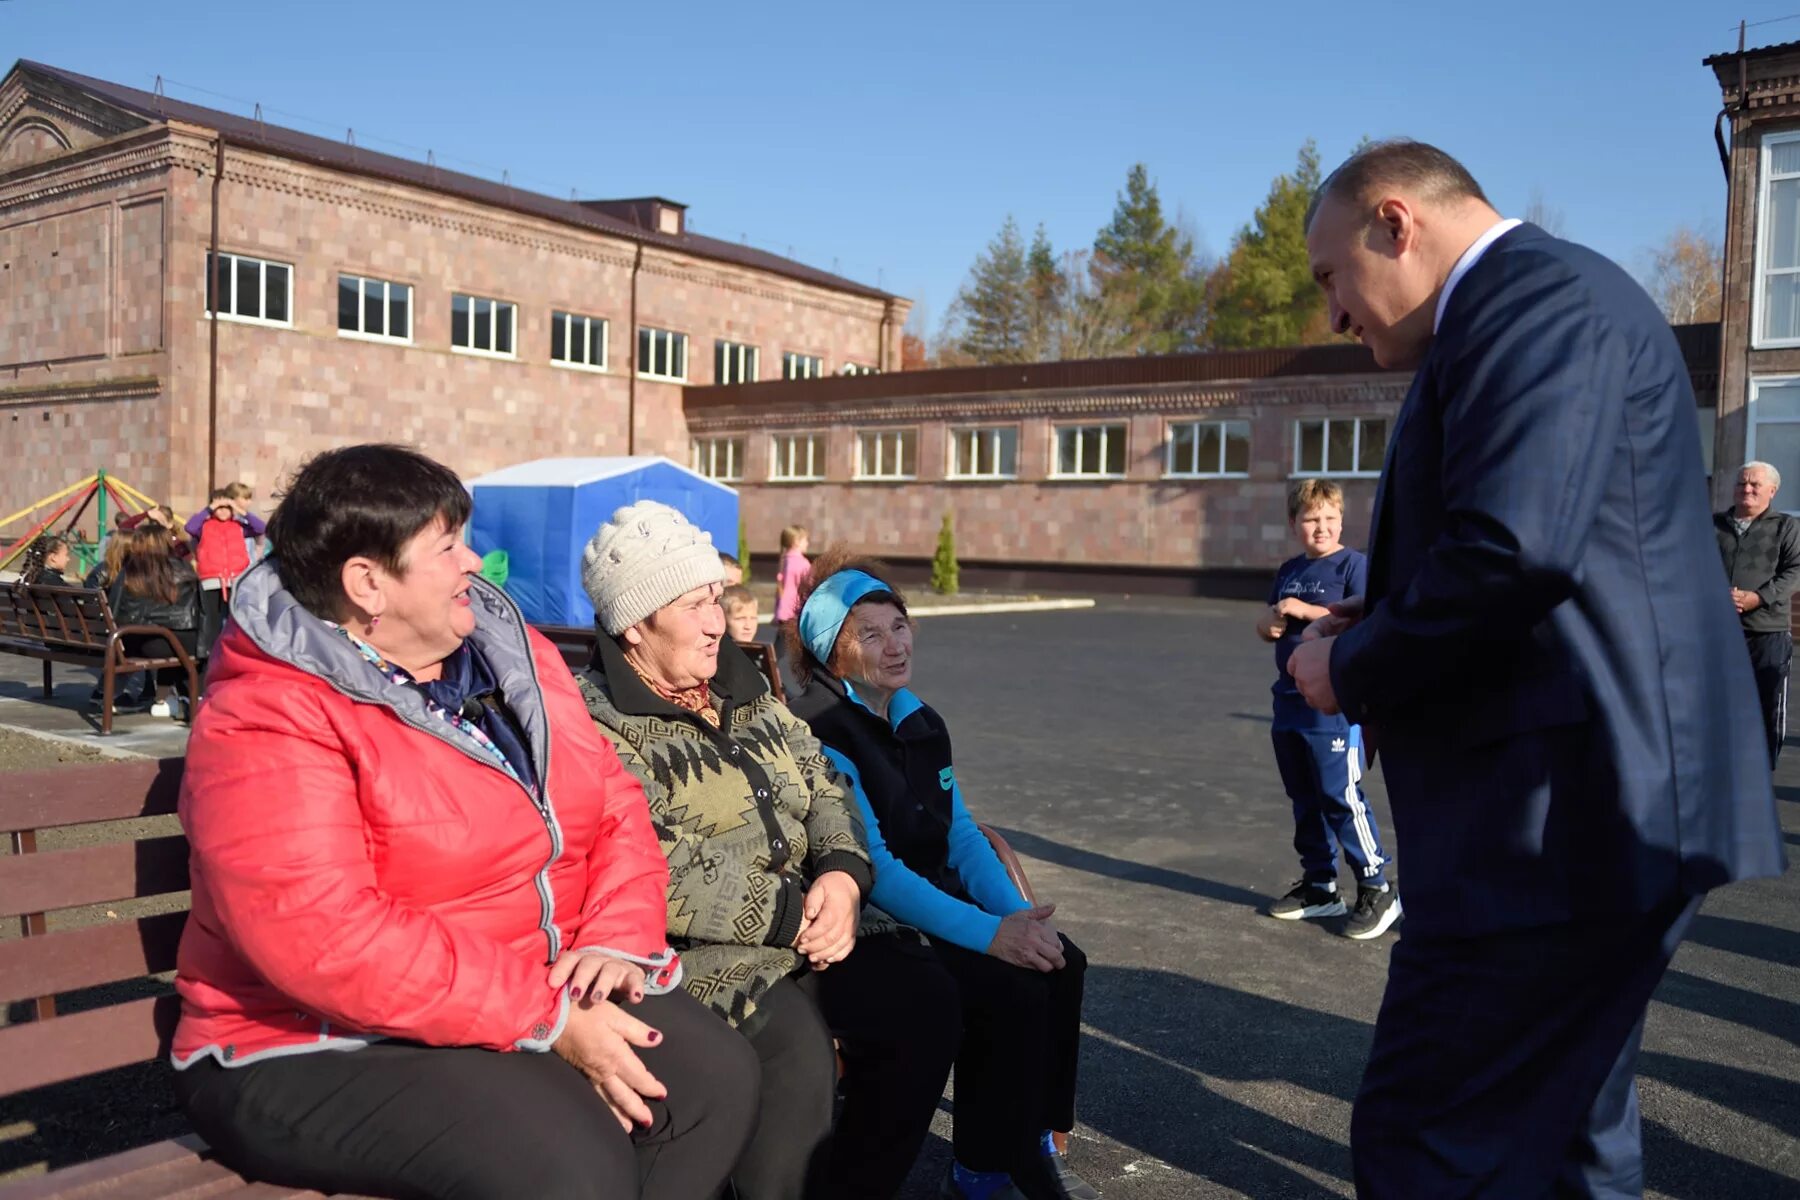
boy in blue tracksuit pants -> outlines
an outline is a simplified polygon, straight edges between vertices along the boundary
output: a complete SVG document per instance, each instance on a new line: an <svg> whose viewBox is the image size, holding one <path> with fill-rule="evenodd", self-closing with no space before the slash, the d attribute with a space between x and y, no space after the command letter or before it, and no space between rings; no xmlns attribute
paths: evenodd
<svg viewBox="0 0 1800 1200"><path fill-rule="evenodd" d="M1364 764L1360 729L1340 715L1326 715L1309 708L1286 671L1288 661L1309 622L1327 615L1329 603L1364 594L1367 568L1363 554L1342 546L1343 491L1331 481L1311 479L1297 482L1289 496L1290 526L1305 551L1279 567L1266 611L1258 617L1258 636L1274 644L1277 675L1273 688L1272 744L1285 789L1292 802L1296 827L1294 842L1304 877L1271 907L1270 916L1289 920L1350 914L1343 933L1360 941L1379 937L1402 913L1398 895L1385 879L1383 854L1372 809L1368 807L1360 783ZM1339 848L1358 877L1355 907L1347 907L1338 889Z"/></svg>

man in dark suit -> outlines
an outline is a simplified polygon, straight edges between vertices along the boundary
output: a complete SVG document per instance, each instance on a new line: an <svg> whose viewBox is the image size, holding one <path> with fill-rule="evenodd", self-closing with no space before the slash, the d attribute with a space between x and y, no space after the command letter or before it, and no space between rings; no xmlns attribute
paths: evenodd
<svg viewBox="0 0 1800 1200"><path fill-rule="evenodd" d="M1739 878L1779 874L1784 866L1755 692L1713 538L1688 372L1668 325L1639 286L1609 260L1529 225L1502 221L1463 166L1430 145L1393 141L1363 148L1324 182L1308 220L1308 251L1336 328L1359 336L1383 366L1418 368L1393 429L1374 511L1367 596L1316 623L1289 666L1308 702L1364 725L1382 756L1408 903L1351 1128L1359 1194L1372 1197L1639 1196L1643 1180L1634 1069L1646 1005L1705 890Z"/></svg>

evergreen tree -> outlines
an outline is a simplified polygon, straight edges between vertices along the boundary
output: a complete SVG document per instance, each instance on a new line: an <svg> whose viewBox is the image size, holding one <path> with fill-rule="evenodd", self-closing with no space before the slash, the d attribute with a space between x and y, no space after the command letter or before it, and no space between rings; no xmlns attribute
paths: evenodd
<svg viewBox="0 0 1800 1200"><path fill-rule="evenodd" d="M959 567L956 554L952 512L946 510L941 524L936 551L933 558L930 579L930 587L939 594L954 595L959 592Z"/></svg>
<svg viewBox="0 0 1800 1200"><path fill-rule="evenodd" d="M751 580L751 556L747 537L745 520L740 509L740 519L738 524L737 547L739 560L743 576L743 583L747 585Z"/></svg>
<svg viewBox="0 0 1800 1200"><path fill-rule="evenodd" d="M1300 149L1294 172L1277 176L1252 221L1236 234L1230 254L1209 280L1209 343L1216 348L1268 347L1324 341L1332 338L1322 293L1313 279L1305 239L1305 213L1322 177L1315 144L1309 139Z"/></svg>
<svg viewBox="0 0 1800 1200"><path fill-rule="evenodd" d="M1029 299L1027 347L1029 360L1048 361L1058 357L1068 289L1067 281L1044 226L1039 224L1026 259Z"/></svg>
<svg viewBox="0 0 1800 1200"><path fill-rule="evenodd" d="M977 363L1018 363L1030 360L1031 290L1027 254L1015 219L1009 214L1001 230L976 261L952 306L951 318L959 328L954 345L963 357Z"/></svg>
<svg viewBox="0 0 1800 1200"><path fill-rule="evenodd" d="M1096 236L1091 269L1100 295L1125 314L1126 325L1121 340L1139 353L1171 353L1195 346L1204 299L1203 282L1196 271L1194 239L1165 219L1160 198L1144 163L1132 166L1123 192L1118 195L1112 219Z"/></svg>

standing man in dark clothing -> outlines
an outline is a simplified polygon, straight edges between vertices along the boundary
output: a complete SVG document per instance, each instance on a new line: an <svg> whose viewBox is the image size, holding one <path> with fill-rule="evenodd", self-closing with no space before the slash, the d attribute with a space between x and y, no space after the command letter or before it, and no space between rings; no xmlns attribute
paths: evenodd
<svg viewBox="0 0 1800 1200"><path fill-rule="evenodd" d="M1777 762L1785 735L1787 686L1793 652L1791 628L1791 595L1800 584L1800 522L1771 508L1781 482L1778 470L1766 462L1752 461L1738 470L1733 507L1715 516L1716 533L1734 604L1742 623L1764 718L1771 768Z"/></svg>

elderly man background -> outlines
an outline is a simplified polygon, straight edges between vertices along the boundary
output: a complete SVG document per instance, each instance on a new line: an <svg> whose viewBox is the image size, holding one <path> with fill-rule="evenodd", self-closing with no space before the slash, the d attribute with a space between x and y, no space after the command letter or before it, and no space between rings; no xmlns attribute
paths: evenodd
<svg viewBox="0 0 1800 1200"><path fill-rule="evenodd" d="M1777 762L1785 734L1786 696L1793 649L1791 630L1791 595L1800 583L1800 522L1772 508L1781 484L1780 473L1769 463L1752 461L1738 471L1733 507L1715 516L1715 526L1721 557L1730 582L1732 601L1742 624L1763 714L1771 767Z"/></svg>
<svg viewBox="0 0 1800 1200"><path fill-rule="evenodd" d="M1600 255L1498 214L1460 162L1420 142L1384 142L1362 148L1324 182L1307 223L1308 254L1337 331L1356 333L1383 366L1417 368L1394 424L1373 514L1367 590L1361 606L1336 605L1290 658L1289 670L1309 704L1361 723L1380 747L1408 895L1406 932L1397 945L1351 1127L1356 1184L1362 1197L1639 1196L1643 1183L1634 1067L1647 1003L1705 891L1734 879L1780 874L1783 854L1741 635L1717 582L1691 384L1669 324L1630 276Z"/></svg>

